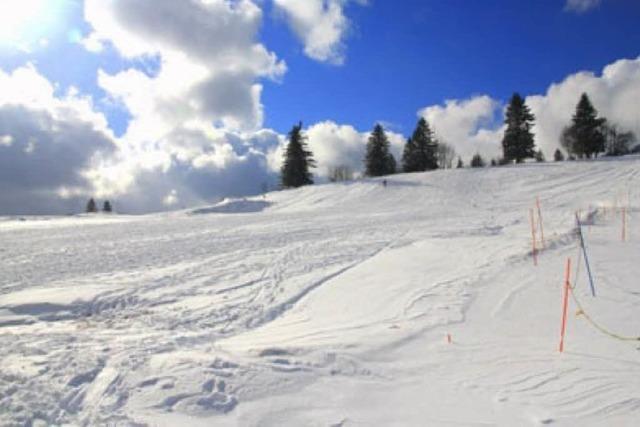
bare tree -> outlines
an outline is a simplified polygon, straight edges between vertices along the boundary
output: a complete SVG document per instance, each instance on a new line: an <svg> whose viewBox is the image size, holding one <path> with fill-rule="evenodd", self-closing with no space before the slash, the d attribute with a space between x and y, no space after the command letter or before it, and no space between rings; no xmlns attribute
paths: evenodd
<svg viewBox="0 0 640 427"><path fill-rule="evenodd" d="M632 145L636 142L636 137L634 133L630 131L621 131L617 125L613 124L605 124L604 129L605 142L606 154L610 156L617 156L624 155L629 153Z"/></svg>
<svg viewBox="0 0 640 427"><path fill-rule="evenodd" d="M453 167L453 163L457 155L455 149L450 145L445 142L439 142L437 148L437 154L438 164L441 168L445 169L449 169Z"/></svg>
<svg viewBox="0 0 640 427"><path fill-rule="evenodd" d="M330 182L336 182L349 181L353 180L354 176L353 170L349 166L343 165L338 166L329 168L329 178Z"/></svg>

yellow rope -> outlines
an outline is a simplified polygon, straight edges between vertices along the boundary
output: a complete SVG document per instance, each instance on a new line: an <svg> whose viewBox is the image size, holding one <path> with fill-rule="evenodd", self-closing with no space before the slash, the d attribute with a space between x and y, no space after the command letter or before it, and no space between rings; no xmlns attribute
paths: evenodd
<svg viewBox="0 0 640 427"><path fill-rule="evenodd" d="M571 295L573 300L578 308L576 315L582 315L591 325L602 333L615 339L623 341L640 341L640 336L633 337L629 336L624 336L611 331L604 327L598 324L584 309L574 292L575 287L577 287L578 275L579 275L580 267L581 256L582 254L579 247L578 257L578 261L576 265L575 284L574 286L569 285Z"/></svg>

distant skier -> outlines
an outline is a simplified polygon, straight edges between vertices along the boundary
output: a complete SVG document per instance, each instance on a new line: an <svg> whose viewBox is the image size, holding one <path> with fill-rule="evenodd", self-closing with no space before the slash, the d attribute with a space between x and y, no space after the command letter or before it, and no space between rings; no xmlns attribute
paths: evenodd
<svg viewBox="0 0 640 427"><path fill-rule="evenodd" d="M387 185L387 181L386 179L382 181L383 187L385 187L386 189Z"/></svg>

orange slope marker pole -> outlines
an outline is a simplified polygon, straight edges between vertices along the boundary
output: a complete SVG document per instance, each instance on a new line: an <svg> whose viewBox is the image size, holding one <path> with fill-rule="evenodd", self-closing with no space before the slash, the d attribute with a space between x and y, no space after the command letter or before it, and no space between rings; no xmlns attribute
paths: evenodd
<svg viewBox="0 0 640 427"><path fill-rule="evenodd" d="M543 249L546 247L544 235L543 222L539 198L540 197L536 197L536 201L537 211L539 223L541 238L541 248Z"/></svg>
<svg viewBox="0 0 640 427"><path fill-rule="evenodd" d="M566 266L564 287L562 313L561 327L561 331L559 347L559 352L563 353L564 349L564 340L565 336L567 319L568 301L570 282L571 258L568 258Z"/></svg>
<svg viewBox="0 0 640 427"><path fill-rule="evenodd" d="M532 254L533 258L534 266L538 266L537 259L536 236L535 222L534 217L534 213L533 209L530 209L530 221L531 225L532 241Z"/></svg>

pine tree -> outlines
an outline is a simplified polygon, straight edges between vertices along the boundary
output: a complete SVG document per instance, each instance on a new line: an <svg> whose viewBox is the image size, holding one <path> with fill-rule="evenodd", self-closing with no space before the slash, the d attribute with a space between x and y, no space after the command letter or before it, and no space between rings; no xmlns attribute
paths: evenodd
<svg viewBox="0 0 640 427"><path fill-rule="evenodd" d="M561 138L561 142L565 149L571 154L580 158L584 157L591 158L597 155L605 150L605 138L603 128L606 122L604 118L597 117L597 111L593 106L587 94L583 93L579 102L576 107L576 111L572 118L572 124L563 131Z"/></svg>
<svg viewBox="0 0 640 427"><path fill-rule="evenodd" d="M107 213L111 213L112 212L112 208L111 203L107 200L106 200L103 205L103 212Z"/></svg>
<svg viewBox="0 0 640 427"><path fill-rule="evenodd" d="M296 188L301 186L313 184L313 177L309 170L316 166L311 151L307 150L306 137L302 132L302 122L292 128L288 135L288 144L285 152L283 165L281 169L281 182L283 188Z"/></svg>
<svg viewBox="0 0 640 427"><path fill-rule="evenodd" d="M433 170L438 168L438 152L437 154L438 145L433 132L428 123L424 118L420 118L415 129L411 139L412 139L416 147L415 157L416 156L415 162L419 171L424 171Z"/></svg>
<svg viewBox="0 0 640 427"><path fill-rule="evenodd" d="M481 168L486 166L486 164L484 160L481 155L478 153L472 157L471 163L471 167L474 168Z"/></svg>
<svg viewBox="0 0 640 427"><path fill-rule="evenodd" d="M87 204L86 208L86 212L89 213L98 213L97 206L94 199L92 198L91 197Z"/></svg>
<svg viewBox="0 0 640 427"><path fill-rule="evenodd" d="M376 124L369 138L366 149L365 162L365 175L372 177L382 176L395 173L396 162L389 150L390 145L386 134L383 128L380 124Z"/></svg>
<svg viewBox="0 0 640 427"><path fill-rule="evenodd" d="M505 160L520 163L525 159L534 157L534 149L535 145L534 140L534 135L531 131L535 118L526 104L523 98L516 92L512 97L507 108L505 122L507 126L502 142L503 150L503 156Z"/></svg>
<svg viewBox="0 0 640 427"><path fill-rule="evenodd" d="M554 161L559 162L564 161L565 159L564 155L560 149L556 149L554 153Z"/></svg>
<svg viewBox="0 0 640 427"><path fill-rule="evenodd" d="M545 156L541 149L536 151L534 157L537 163L538 162L545 162L546 160Z"/></svg>
<svg viewBox="0 0 640 427"><path fill-rule="evenodd" d="M409 138L406 143L404 149L402 159L402 170L407 173L416 172L421 171L418 161L417 147L412 138Z"/></svg>
<svg viewBox="0 0 640 427"><path fill-rule="evenodd" d="M458 160L456 168L463 168L464 166L464 164L461 158L462 157L458 157Z"/></svg>

